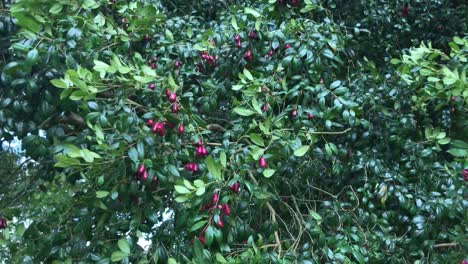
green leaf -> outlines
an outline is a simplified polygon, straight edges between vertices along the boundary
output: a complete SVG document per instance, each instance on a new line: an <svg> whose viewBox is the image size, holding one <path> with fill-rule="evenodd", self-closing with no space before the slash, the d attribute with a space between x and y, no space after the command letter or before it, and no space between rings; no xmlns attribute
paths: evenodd
<svg viewBox="0 0 468 264"><path fill-rule="evenodd" d="M322 218L319 214L314 211L310 211L310 213L311 217L317 221L321 221L322 219Z"/></svg>
<svg viewBox="0 0 468 264"><path fill-rule="evenodd" d="M168 29L166 27L165 32L166 39L170 42L173 43L174 41L173 33Z"/></svg>
<svg viewBox="0 0 468 264"><path fill-rule="evenodd" d="M255 99L257 98L253 98L251 102L252 102L252 106L257 113L261 115L262 114L262 110L261 110L257 100Z"/></svg>
<svg viewBox="0 0 468 264"><path fill-rule="evenodd" d="M50 81L52 85L53 85L58 88L64 88L64 89L68 88L68 86L63 79L54 79Z"/></svg>
<svg viewBox="0 0 468 264"><path fill-rule="evenodd" d="M197 222L191 227L190 232L193 232L203 227L207 224L208 221L207 220L203 220L198 222Z"/></svg>
<svg viewBox="0 0 468 264"><path fill-rule="evenodd" d="M443 145L450 143L450 138L445 138L438 140L438 142L436 143Z"/></svg>
<svg viewBox="0 0 468 264"><path fill-rule="evenodd" d="M251 81L253 81L253 77L249 70L246 68L244 68L243 71L243 73L247 78L248 79Z"/></svg>
<svg viewBox="0 0 468 264"><path fill-rule="evenodd" d="M95 66L93 68L94 70L99 72L102 73L104 72L105 73L110 66L107 64L103 62L98 60L94 60L94 62Z"/></svg>
<svg viewBox="0 0 468 264"><path fill-rule="evenodd" d="M361 264L361 263L365 263L365 261L364 257L358 250L358 249L354 250L353 249L352 253L355 259Z"/></svg>
<svg viewBox="0 0 468 264"><path fill-rule="evenodd" d="M256 21L255 25L255 29L258 31L260 31L261 27L262 19L258 18Z"/></svg>
<svg viewBox="0 0 468 264"><path fill-rule="evenodd" d="M187 201L191 196L189 195L185 196L179 196L175 198L175 201L179 203L183 203Z"/></svg>
<svg viewBox="0 0 468 264"><path fill-rule="evenodd" d="M117 262L122 260L128 257L130 255L121 251L116 251L112 253L111 257L111 261L113 262Z"/></svg>
<svg viewBox="0 0 468 264"><path fill-rule="evenodd" d="M305 155L308 151L310 147L308 146L303 146L299 148L294 151L294 155L297 157L301 157Z"/></svg>
<svg viewBox="0 0 468 264"><path fill-rule="evenodd" d="M180 175L180 174L176 166L172 164L167 165L166 167L171 174L177 177L181 176Z"/></svg>
<svg viewBox="0 0 468 264"><path fill-rule="evenodd" d="M254 16L256 18L260 17L262 15L254 9L249 7L245 7L244 10L244 11L246 14L250 14Z"/></svg>
<svg viewBox="0 0 468 264"><path fill-rule="evenodd" d="M255 144L263 147L264 146L264 142L260 135L259 135L255 133L251 133L249 136L252 142Z"/></svg>
<svg viewBox="0 0 468 264"><path fill-rule="evenodd" d="M30 15L26 13L20 12L12 12L12 15L18 19L18 25L30 30L35 33L39 33L42 27L41 28L41 23L34 18Z"/></svg>
<svg viewBox="0 0 468 264"><path fill-rule="evenodd" d="M188 180L184 179L183 181L185 188L186 186L189 190L193 190L196 189Z"/></svg>
<svg viewBox="0 0 468 264"><path fill-rule="evenodd" d="M200 187L205 186L205 184L202 180L198 179L194 181L194 185L199 188Z"/></svg>
<svg viewBox="0 0 468 264"><path fill-rule="evenodd" d="M195 194L198 196L202 196L205 192L206 190L205 186L202 186L198 188Z"/></svg>
<svg viewBox="0 0 468 264"><path fill-rule="evenodd" d="M205 232L205 233L206 244L210 247L213 241L214 235L214 228L212 226L208 226L208 227Z"/></svg>
<svg viewBox="0 0 468 264"><path fill-rule="evenodd" d="M254 114L255 114L255 112L249 109L240 107L237 107L232 110L237 114L241 116L250 116Z"/></svg>
<svg viewBox="0 0 468 264"><path fill-rule="evenodd" d="M227 159L225 151L224 150L220 152L220 160L221 164L225 169L227 165Z"/></svg>
<svg viewBox="0 0 468 264"><path fill-rule="evenodd" d="M452 148L453 149L449 149L447 152L456 157L463 157L467 156L468 152L466 149L460 149Z"/></svg>
<svg viewBox="0 0 468 264"><path fill-rule="evenodd" d="M263 172L263 176L267 178L269 178L274 174L276 170L272 169L265 169Z"/></svg>
<svg viewBox="0 0 468 264"><path fill-rule="evenodd" d="M57 14L61 12L63 8L63 5L59 3L55 3L49 10L49 12L53 14Z"/></svg>
<svg viewBox="0 0 468 264"><path fill-rule="evenodd" d="M195 239L194 240L194 251L196 259L197 260L196 263L203 263L204 261L203 245L202 244L198 238L197 238Z"/></svg>
<svg viewBox="0 0 468 264"><path fill-rule="evenodd" d="M168 264L177 264L177 261L173 258L169 258L168 260Z"/></svg>
<svg viewBox="0 0 468 264"><path fill-rule="evenodd" d="M121 251L127 254L130 254L130 245L126 239L123 238L118 241L118 246Z"/></svg>
<svg viewBox="0 0 468 264"><path fill-rule="evenodd" d="M38 59L39 55L39 52L35 48L31 50L30 50L27 55L27 61L31 63L35 63Z"/></svg>
<svg viewBox="0 0 468 264"><path fill-rule="evenodd" d="M341 85L341 81L337 80L338 81L334 81L332 84L331 82L330 89L335 89Z"/></svg>
<svg viewBox="0 0 468 264"><path fill-rule="evenodd" d="M205 160L209 173L214 177L218 179L221 179L221 166L215 162L212 156L208 156Z"/></svg>
<svg viewBox="0 0 468 264"><path fill-rule="evenodd" d="M243 85L235 85L231 87L232 90L237 91L243 88L245 86Z"/></svg>
<svg viewBox="0 0 468 264"><path fill-rule="evenodd" d="M328 156L332 157L333 155L333 153L329 143L326 143L325 145L325 149Z"/></svg>
<svg viewBox="0 0 468 264"><path fill-rule="evenodd" d="M186 194L192 192L184 186L179 185L175 185L174 187L176 192L180 194Z"/></svg>
<svg viewBox="0 0 468 264"><path fill-rule="evenodd" d="M236 31L240 30L239 29L238 24L237 26L237 21L235 17L236 16L232 16L231 20L231 24Z"/></svg>
<svg viewBox="0 0 468 264"><path fill-rule="evenodd" d="M99 198L103 198L108 196L109 194L109 192L107 191L97 191L96 193L96 197Z"/></svg>
<svg viewBox="0 0 468 264"><path fill-rule="evenodd" d="M227 263L227 261L220 253L216 253L216 261L219 263Z"/></svg>

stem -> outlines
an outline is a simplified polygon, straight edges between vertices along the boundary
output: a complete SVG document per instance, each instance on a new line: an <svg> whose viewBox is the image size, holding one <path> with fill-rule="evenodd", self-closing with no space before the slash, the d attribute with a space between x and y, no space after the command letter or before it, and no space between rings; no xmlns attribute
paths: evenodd
<svg viewBox="0 0 468 264"><path fill-rule="evenodd" d="M274 234L276 242L276 245L278 249L278 257L280 260L281 256L281 253L282 249L281 242L278 231L275 231ZM277 223L278 223L276 217L277 214L275 210L270 203L270 202L267 201L266 204L268 209L269 209L272 221L272 222ZM255 178L251 171L248 171L249 176L252 181L258 186L258 182Z"/></svg>
<svg viewBox="0 0 468 264"><path fill-rule="evenodd" d="M442 244L437 244L432 247L435 249L440 248L444 248L449 247L447 248L458 246L458 243L440 243Z"/></svg>

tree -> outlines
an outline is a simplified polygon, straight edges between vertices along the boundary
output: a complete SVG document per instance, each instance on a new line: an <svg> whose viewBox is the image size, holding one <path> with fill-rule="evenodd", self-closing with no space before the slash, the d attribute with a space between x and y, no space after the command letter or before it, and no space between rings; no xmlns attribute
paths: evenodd
<svg viewBox="0 0 468 264"><path fill-rule="evenodd" d="M17 184L27 187L13 207L1 199L0 216L7 218L10 228L3 230L1 257L13 262L98 263L118 262L131 263L323 263L398 263L430 261L443 263L447 258L461 260L466 252L463 169L468 168L466 134L467 93L466 76L467 37L463 38L463 2L432 14L437 18L462 21L432 35L426 33L431 20L413 20L411 14L441 6L438 2L406 6L398 1L376 11L379 1L364 1L374 10L362 11L365 2L357 1L354 9L342 1L255 1L249 2L173 1L69 1L21 0L2 10L0 34L10 48L2 54L0 132L4 140L20 137L26 156L36 161L33 171L24 171ZM377 38L398 31L386 22L389 17L406 24L397 46L394 37ZM11 198L23 187L16 187L5 193ZM148 250L136 242L143 238L150 242ZM443 41L433 48L428 42L434 39ZM410 49L413 39L418 46Z"/></svg>

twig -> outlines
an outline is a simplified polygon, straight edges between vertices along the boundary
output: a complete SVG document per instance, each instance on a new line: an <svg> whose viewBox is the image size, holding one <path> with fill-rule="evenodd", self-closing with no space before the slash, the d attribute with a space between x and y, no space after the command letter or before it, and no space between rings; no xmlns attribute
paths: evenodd
<svg viewBox="0 0 468 264"><path fill-rule="evenodd" d="M456 243L440 243L442 244L437 244L432 247L435 249L440 248L444 248L448 247L448 248L457 246L460 244Z"/></svg>
<svg viewBox="0 0 468 264"><path fill-rule="evenodd" d="M278 249L278 258L280 259L281 257L281 253L282 249L281 242L278 231L275 231L274 234L276 242L276 245ZM273 223L277 223L277 221L276 217L277 213L276 212L270 203L270 202L267 201L266 204L270 212L272 220ZM249 176L252 181L258 186L258 182L255 178L251 171L248 171Z"/></svg>
<svg viewBox="0 0 468 264"><path fill-rule="evenodd" d="M318 131L320 132L309 132L307 133L314 134L320 134L333 135L342 134L346 133L352 129L350 128L348 128L342 131L332 132Z"/></svg>

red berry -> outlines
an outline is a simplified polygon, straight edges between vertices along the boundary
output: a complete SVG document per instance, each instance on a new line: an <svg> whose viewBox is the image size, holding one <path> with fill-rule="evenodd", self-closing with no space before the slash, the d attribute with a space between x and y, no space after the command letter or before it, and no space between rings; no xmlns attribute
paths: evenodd
<svg viewBox="0 0 468 264"><path fill-rule="evenodd" d="M145 172L145 165L143 164L141 164L138 170L138 174L141 175Z"/></svg>
<svg viewBox="0 0 468 264"><path fill-rule="evenodd" d="M148 42L149 40L150 42L151 38L150 36L146 34L144 37L144 40Z"/></svg>
<svg viewBox="0 0 468 264"><path fill-rule="evenodd" d="M217 224L219 228L222 228L224 225L222 218L220 218Z"/></svg>
<svg viewBox="0 0 468 264"><path fill-rule="evenodd" d="M159 122L155 124L154 125L152 128L152 132L157 134L161 136L164 136L165 134L165 126L163 122Z"/></svg>
<svg viewBox="0 0 468 264"><path fill-rule="evenodd" d="M174 92L175 93L171 93L168 98L168 100L172 103L176 102L177 98L177 94Z"/></svg>
<svg viewBox="0 0 468 264"><path fill-rule="evenodd" d="M8 220L2 217L0 217L0 229L6 229L8 226L7 221Z"/></svg>
<svg viewBox="0 0 468 264"><path fill-rule="evenodd" d="M233 183L230 187L230 188L234 193L238 193L240 191L240 187L239 182L238 183L237 181Z"/></svg>
<svg viewBox="0 0 468 264"><path fill-rule="evenodd" d="M270 57L274 55L274 50L269 50L268 55L269 57L270 55Z"/></svg>
<svg viewBox="0 0 468 264"><path fill-rule="evenodd" d="M464 180L467 181L468 181L468 169L464 169L463 172Z"/></svg>
<svg viewBox="0 0 468 264"><path fill-rule="evenodd" d="M297 109L294 109L291 115L292 115L293 118L297 117L298 113L297 114Z"/></svg>
<svg viewBox="0 0 468 264"><path fill-rule="evenodd" d="M241 38L239 34L236 34L234 38L235 41L240 42Z"/></svg>
<svg viewBox="0 0 468 264"><path fill-rule="evenodd" d="M174 113L178 113L179 111L179 104L175 103L173 104L172 105L172 112Z"/></svg>
<svg viewBox="0 0 468 264"><path fill-rule="evenodd" d="M193 171L193 163L188 163L185 165L185 169L188 171Z"/></svg>
<svg viewBox="0 0 468 264"><path fill-rule="evenodd" d="M231 214L231 210L229 206L229 204L224 204L223 209L224 213L228 216Z"/></svg>
<svg viewBox="0 0 468 264"><path fill-rule="evenodd" d="M199 139L198 143L197 144L198 147L203 146L203 142L202 139Z"/></svg>
<svg viewBox="0 0 468 264"><path fill-rule="evenodd" d="M181 135L184 134L185 130L185 128L183 124L180 124L178 128L179 135L180 133Z"/></svg>
<svg viewBox="0 0 468 264"><path fill-rule="evenodd" d="M199 241L204 245L206 244L206 240L204 235L202 235L198 237Z"/></svg>
<svg viewBox="0 0 468 264"><path fill-rule="evenodd" d="M147 125L149 126L153 126L154 125L154 121L155 120L152 119L148 120Z"/></svg>
<svg viewBox="0 0 468 264"><path fill-rule="evenodd" d="M410 12L410 9L408 5L409 4L405 4L405 5L402 11L402 16L404 17L408 16Z"/></svg>
<svg viewBox="0 0 468 264"><path fill-rule="evenodd" d="M319 82L321 84L325 83L324 82L323 78L321 78Z"/></svg>
<svg viewBox="0 0 468 264"><path fill-rule="evenodd" d="M287 43L285 46L285 49L287 49L291 48L291 44Z"/></svg>
<svg viewBox="0 0 468 264"><path fill-rule="evenodd" d="M143 173L142 178L142 180L147 180L149 176L148 173L149 172L145 170Z"/></svg>
<svg viewBox="0 0 468 264"><path fill-rule="evenodd" d="M259 164L261 168L265 168L267 167L267 163L265 158L263 157L261 157L259 161Z"/></svg>
<svg viewBox="0 0 468 264"><path fill-rule="evenodd" d="M258 35L256 30L253 31L249 33L249 38L253 39L257 39Z"/></svg>
<svg viewBox="0 0 468 264"><path fill-rule="evenodd" d="M176 61L174 65L176 69L177 68L178 68L182 66L183 64L184 63L180 61Z"/></svg>
<svg viewBox="0 0 468 264"><path fill-rule="evenodd" d="M263 105L262 109L264 112L268 112L269 108L269 104L267 103Z"/></svg>
<svg viewBox="0 0 468 264"><path fill-rule="evenodd" d="M308 115L308 119L311 120L313 120L315 118L314 114L309 113Z"/></svg>
<svg viewBox="0 0 468 264"><path fill-rule="evenodd" d="M239 40L236 44L237 47L240 48L242 47L242 44Z"/></svg>
<svg viewBox="0 0 468 264"><path fill-rule="evenodd" d="M156 69L157 68L157 64L155 63L151 63L151 67L152 69Z"/></svg>
<svg viewBox="0 0 468 264"><path fill-rule="evenodd" d="M456 101L456 97L454 96L452 96L451 99L451 101Z"/></svg>
<svg viewBox="0 0 468 264"><path fill-rule="evenodd" d="M196 156L199 158L206 156L207 156L208 153L206 148L203 146L199 146L198 148L197 146L196 152Z"/></svg>
<svg viewBox="0 0 468 264"><path fill-rule="evenodd" d="M253 54L251 50L247 50L244 54L244 59L248 61L251 61L253 58Z"/></svg>
<svg viewBox="0 0 468 264"><path fill-rule="evenodd" d="M188 163L185 165L185 169L188 171L197 172L199 169L199 167L197 163L194 163L190 162L192 163Z"/></svg>
<svg viewBox="0 0 468 264"><path fill-rule="evenodd" d="M198 172L199 168L199 167L198 163L193 163L192 170L194 172Z"/></svg>
<svg viewBox="0 0 468 264"><path fill-rule="evenodd" d="M299 6L300 2L299 4L299 0L291 0L291 6L295 7Z"/></svg>
<svg viewBox="0 0 468 264"><path fill-rule="evenodd" d="M153 178L153 182L154 184L158 184L159 182L159 180L157 176L155 175Z"/></svg>
<svg viewBox="0 0 468 264"><path fill-rule="evenodd" d="M465 258L462 262L462 264L468 264L468 262Z"/></svg>
<svg viewBox="0 0 468 264"><path fill-rule="evenodd" d="M213 204L217 204L219 200L219 196L216 192L215 194L213 194L212 198L212 202Z"/></svg>
<svg viewBox="0 0 468 264"><path fill-rule="evenodd" d="M170 89L167 88L165 91L166 97L169 98L170 97L172 93Z"/></svg>
<svg viewBox="0 0 468 264"><path fill-rule="evenodd" d="M150 90L154 90L155 89L155 85L156 84L153 83L149 84L149 88Z"/></svg>
<svg viewBox="0 0 468 264"><path fill-rule="evenodd" d="M158 61L158 57L156 56L154 56L153 61L156 62Z"/></svg>
<svg viewBox="0 0 468 264"><path fill-rule="evenodd" d="M128 19L126 18L122 18L122 21L121 19L122 23L127 24L128 23Z"/></svg>

